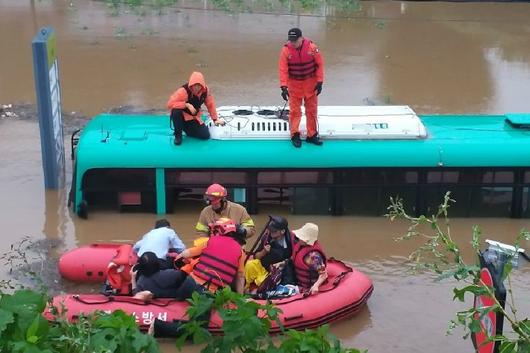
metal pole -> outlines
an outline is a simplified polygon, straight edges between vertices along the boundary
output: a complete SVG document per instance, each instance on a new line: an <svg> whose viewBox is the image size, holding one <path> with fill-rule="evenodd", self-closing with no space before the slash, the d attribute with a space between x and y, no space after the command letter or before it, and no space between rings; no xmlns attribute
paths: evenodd
<svg viewBox="0 0 530 353"><path fill-rule="evenodd" d="M64 187L64 169L65 161L62 116L58 62L56 56L56 39L54 31L51 27L44 27L37 33L32 42L34 74L41 142L41 149L45 187L48 189L58 189Z"/></svg>

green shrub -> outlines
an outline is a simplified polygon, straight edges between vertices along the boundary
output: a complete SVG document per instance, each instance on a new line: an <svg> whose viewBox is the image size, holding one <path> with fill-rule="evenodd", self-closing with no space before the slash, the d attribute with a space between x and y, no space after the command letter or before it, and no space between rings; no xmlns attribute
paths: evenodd
<svg viewBox="0 0 530 353"><path fill-rule="evenodd" d="M42 316L47 304L47 297L43 294L29 290L18 290L11 294L0 293L0 352L25 353L126 353L159 352L158 345L153 337L142 334L138 329L134 317L126 314L122 311L116 311L111 314L98 312L86 317L80 317L76 323L68 323L65 318L60 316L52 323L48 321Z"/></svg>
<svg viewBox="0 0 530 353"><path fill-rule="evenodd" d="M195 293L190 301L191 305L188 310L188 316L193 320L183 325L183 334L177 341L177 347L181 347L188 338L195 343L205 343L206 347L201 352L206 353L226 353L233 352L256 353L260 352L269 353L360 353L360 350L343 348L337 338L330 334L328 324L314 330L297 331L293 330L284 330L278 318L280 310L270 303L260 304L250 300L245 296L232 291L227 287L213 295L199 295ZM214 336L204 328L204 316L212 309L217 311L223 321L222 330L224 335ZM269 333L271 322L275 322L283 331L274 342Z"/></svg>

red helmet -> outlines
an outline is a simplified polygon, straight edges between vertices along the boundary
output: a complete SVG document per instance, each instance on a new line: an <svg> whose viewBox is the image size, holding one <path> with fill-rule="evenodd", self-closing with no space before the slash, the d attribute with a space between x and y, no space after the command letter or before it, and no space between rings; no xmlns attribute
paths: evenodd
<svg viewBox="0 0 530 353"><path fill-rule="evenodd" d="M207 189L205 193L205 200L207 204L211 205L216 209L222 207L222 200L226 199L227 193L226 189L221 185L216 183L211 185L207 188Z"/></svg>
<svg viewBox="0 0 530 353"><path fill-rule="evenodd" d="M227 191L222 185L215 183L208 187L205 193L206 196L219 198L223 198L227 196Z"/></svg>
<svg viewBox="0 0 530 353"><path fill-rule="evenodd" d="M221 219L217 220L213 223L209 224L209 225L211 236L222 235L227 235L231 233L236 232L237 226L236 228L236 224L232 219L226 218L219 218Z"/></svg>

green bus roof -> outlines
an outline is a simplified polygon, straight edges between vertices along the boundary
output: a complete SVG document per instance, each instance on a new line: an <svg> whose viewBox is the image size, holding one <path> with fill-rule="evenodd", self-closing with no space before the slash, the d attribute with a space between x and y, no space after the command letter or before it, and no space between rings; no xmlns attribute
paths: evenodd
<svg viewBox="0 0 530 353"><path fill-rule="evenodd" d="M174 146L168 116L150 115L125 115L101 114L92 119L83 130L77 149L77 171L81 176L87 170L94 168L196 168L204 169L229 168L251 169L286 168L302 169L321 168L389 167L530 167L530 130L518 128L506 122L510 115L420 115L428 133L427 139L411 140L326 140L323 146L316 146L304 143L300 149L293 148L289 140L201 140L185 137L182 146ZM522 115L516 114L520 121Z"/></svg>

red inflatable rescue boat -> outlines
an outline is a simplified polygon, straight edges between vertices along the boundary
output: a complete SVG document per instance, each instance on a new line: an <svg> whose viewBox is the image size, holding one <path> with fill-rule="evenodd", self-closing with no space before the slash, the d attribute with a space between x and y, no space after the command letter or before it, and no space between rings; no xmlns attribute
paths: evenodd
<svg viewBox="0 0 530 353"><path fill-rule="evenodd" d="M61 276L72 281L83 282L92 282L103 283L106 279L109 265L111 265L111 261L122 264L124 263L135 264L137 260L136 256L132 251L132 245L128 244L112 243L96 243L79 247L69 251L62 255L59 260L58 266Z"/></svg>
<svg viewBox="0 0 530 353"><path fill-rule="evenodd" d="M286 298L271 301L281 310L280 319L286 329L295 329L299 330L316 327L341 320L353 315L365 305L373 290L372 281L364 274L340 261L333 259L329 259L327 266L329 278L320 288L319 293L305 297L299 294ZM74 320L82 314L101 310L110 312L120 309L135 316L141 329L146 330L155 318L167 321L186 319L187 302L170 299L156 299L146 303L128 296L106 296L102 294L70 294L54 297L53 303L56 308L66 308L68 320ZM209 330L214 333L221 333L222 322L219 316L214 313L209 324ZM79 280L99 278L84 273L77 276L72 272L62 269L61 274L67 273ZM79 269L92 272L101 270L105 271L107 265L97 268L95 263L93 267L77 265ZM276 333L280 330L276 323L272 323L271 333ZM116 255L116 251L108 253L107 262L113 258L112 254ZM54 318L48 310L45 315L50 319ZM65 265L66 261L62 259L61 266ZM98 264L104 260L97 258ZM264 304L265 301L255 300ZM68 261L74 260L68 256ZM109 250L103 246L101 249Z"/></svg>

